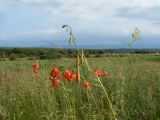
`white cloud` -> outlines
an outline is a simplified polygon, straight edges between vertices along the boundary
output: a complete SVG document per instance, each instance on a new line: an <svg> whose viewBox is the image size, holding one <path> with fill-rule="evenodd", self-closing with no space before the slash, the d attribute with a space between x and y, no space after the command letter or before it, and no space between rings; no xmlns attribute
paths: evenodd
<svg viewBox="0 0 160 120"><path fill-rule="evenodd" d="M95 31L97 34L101 32L105 33L122 32L129 33L129 31L133 30L135 26L139 27L142 31L142 32L146 34L150 33L154 34L159 34L159 32L160 28L157 27L151 23L150 23L145 19L126 19L125 17L119 18L119 16L116 16L117 10L120 8L128 7L129 8L136 8L131 11L134 13L139 13L143 12L147 9L156 6L160 5L160 1L158 0L115 0L117 1L111 0L59 0L0 0L0 6L3 6L3 9L11 5L23 5L39 7L43 9L46 13L51 15L51 19L56 20L61 22L61 24L66 23L64 22L68 23L73 24L74 28L77 30L85 32L90 32ZM30 35L37 34L41 34L45 33L45 30L41 31L41 29L38 33L38 31L30 31L22 34ZM154 13L149 12L150 16L155 16L155 13ZM79 30L79 26L81 27Z"/></svg>
<svg viewBox="0 0 160 120"><path fill-rule="evenodd" d="M49 12L54 16L69 16L75 19L80 20L86 20L90 21L93 20L94 22L98 20L103 20L108 18L106 17L112 17L115 13L117 9L117 8L130 7L135 8L133 7L139 8L138 11L138 12L145 9L147 7L151 7L156 5L160 5L160 4L159 0L118 0L114 1L108 0L68 0L13 0L0 0L0 4L1 8L2 8L8 5L20 5L24 4L26 5L40 7ZM137 10L138 9L134 9L136 13Z"/></svg>

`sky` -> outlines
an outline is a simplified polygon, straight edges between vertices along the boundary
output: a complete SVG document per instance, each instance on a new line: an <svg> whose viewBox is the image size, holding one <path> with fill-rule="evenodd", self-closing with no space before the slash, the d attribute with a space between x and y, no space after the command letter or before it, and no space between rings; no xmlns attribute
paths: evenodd
<svg viewBox="0 0 160 120"><path fill-rule="evenodd" d="M68 34L62 29L62 25L66 24L71 26L76 36L77 40L77 44L80 46L97 46L107 48L123 48L127 47L127 41L131 39L131 32L134 31L135 27L139 28L141 32L141 39L132 45L135 48L160 48L160 0L0 0L0 47L49 47L47 46L61 47L68 44ZM123 43L119 40L121 36L126 40Z"/></svg>

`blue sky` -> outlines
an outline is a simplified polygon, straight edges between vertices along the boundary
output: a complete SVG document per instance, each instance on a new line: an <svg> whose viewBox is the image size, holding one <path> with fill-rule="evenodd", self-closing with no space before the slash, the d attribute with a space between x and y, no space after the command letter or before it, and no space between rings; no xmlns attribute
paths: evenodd
<svg viewBox="0 0 160 120"><path fill-rule="evenodd" d="M130 39L130 34L137 26L141 31L142 39L136 42L133 47L148 48L160 48L160 1L158 0L0 0L0 47L6 47L10 46L29 47L36 46L45 47L50 45L50 41L57 46L67 45L67 34L61 28L62 24L67 24L71 26L76 34L78 43L80 45L106 45L106 47L111 47L115 48L120 47L127 47L127 43L121 43L119 39L121 35L127 39Z"/></svg>

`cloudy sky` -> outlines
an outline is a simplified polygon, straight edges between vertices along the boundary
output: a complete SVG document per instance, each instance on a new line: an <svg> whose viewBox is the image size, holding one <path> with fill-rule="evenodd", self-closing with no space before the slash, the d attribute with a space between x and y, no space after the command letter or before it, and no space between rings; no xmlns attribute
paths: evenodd
<svg viewBox="0 0 160 120"><path fill-rule="evenodd" d="M160 0L0 0L0 46L3 47L13 46L28 47L32 47L37 46L44 47L48 46L51 42L58 46L60 46L67 43L67 35L61 27L63 24L67 24L71 26L77 37L78 45L105 45L108 47L125 47L127 46L126 42L122 43L120 41L120 36L123 36L126 40L130 39L130 34L137 26L141 31L142 40L137 41L134 45L134 47L149 48L160 48Z"/></svg>

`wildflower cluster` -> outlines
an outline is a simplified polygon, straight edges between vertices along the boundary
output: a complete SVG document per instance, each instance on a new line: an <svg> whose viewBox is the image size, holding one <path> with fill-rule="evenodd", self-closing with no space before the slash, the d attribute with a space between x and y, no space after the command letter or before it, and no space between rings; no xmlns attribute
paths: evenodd
<svg viewBox="0 0 160 120"><path fill-rule="evenodd" d="M56 88L60 86L60 73L61 75L62 76L64 80L66 80L70 82L71 81L75 81L80 82L80 76L78 76L77 78L78 73L77 75L77 73L72 70L66 70L61 74L59 69L56 67L52 67L51 71L50 72L50 78L53 88ZM96 69L100 70L98 72L94 70L94 75L98 75L99 76L104 77L107 75L98 68ZM82 85L85 89L86 88L90 87L90 83L88 82L83 82ZM80 75L80 72L79 74Z"/></svg>
<svg viewBox="0 0 160 120"><path fill-rule="evenodd" d="M76 72L72 70L66 70L61 73L59 68L55 66L53 66L50 71L49 78L51 82L51 84L53 88L57 88L59 87L61 82L60 83L60 78L63 78L64 80L71 81L75 81L80 82L80 74L79 70L76 74ZM93 70L94 76L102 77L105 77L106 75L106 73L98 68L96 68ZM39 69L39 65L40 64L37 63L33 64L33 71L34 73L38 73ZM90 87L90 83L88 82L83 82L82 85L85 89L86 88Z"/></svg>

